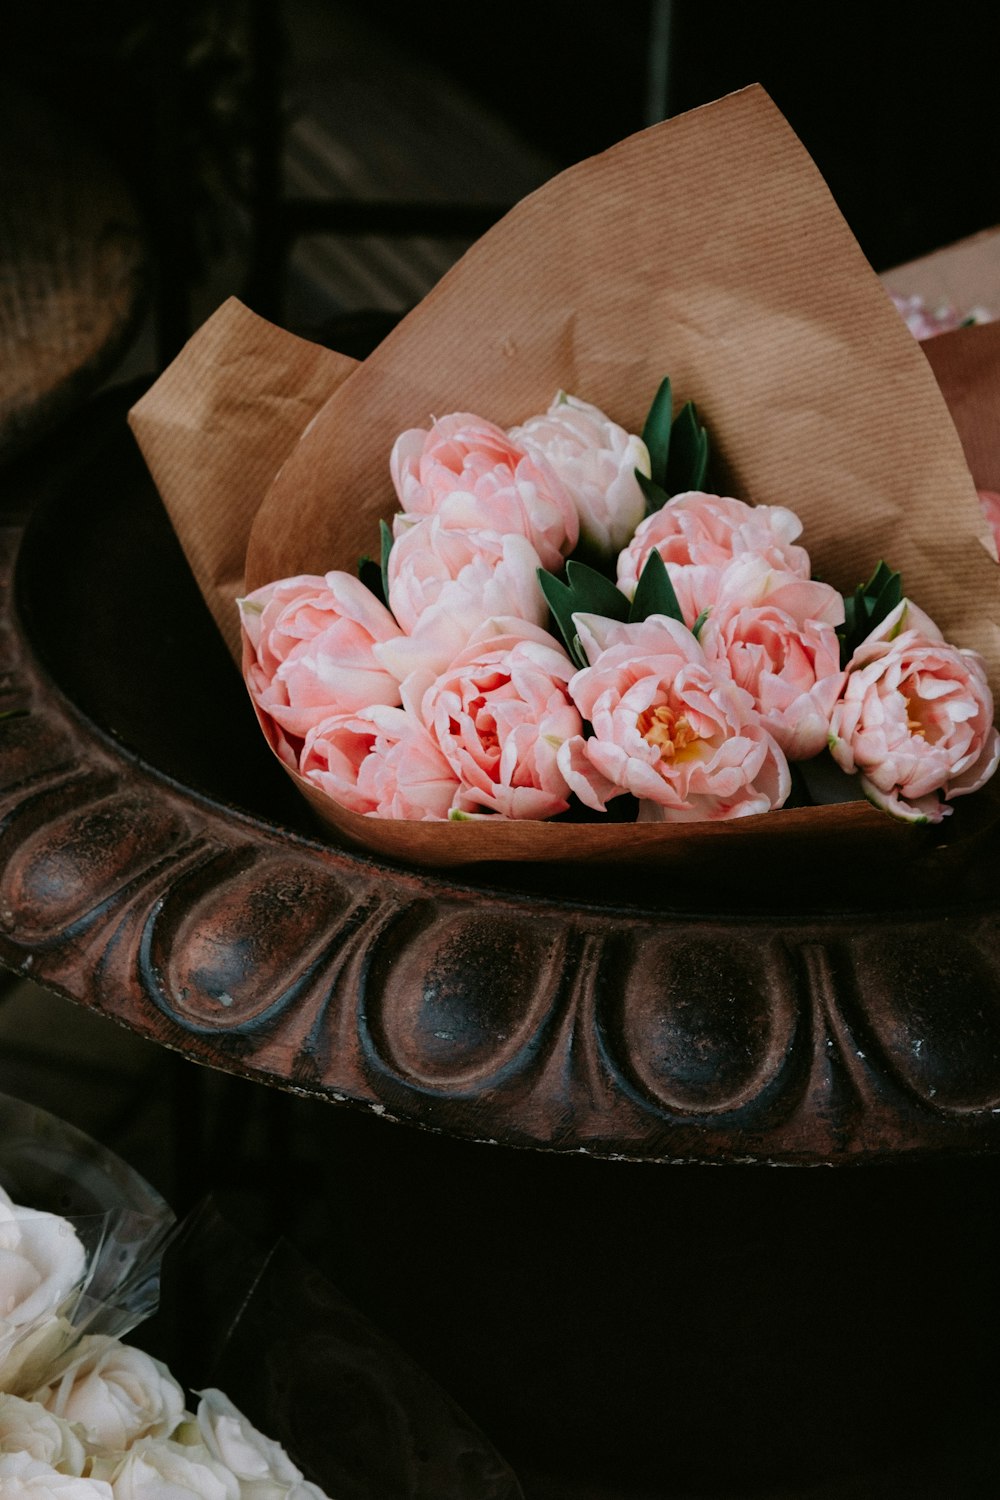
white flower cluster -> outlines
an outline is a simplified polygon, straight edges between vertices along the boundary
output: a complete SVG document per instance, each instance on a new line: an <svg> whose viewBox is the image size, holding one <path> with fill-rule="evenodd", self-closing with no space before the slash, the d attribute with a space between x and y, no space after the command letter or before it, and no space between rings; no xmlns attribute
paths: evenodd
<svg viewBox="0 0 1000 1500"><path fill-rule="evenodd" d="M280 1446L257 1431L220 1390L203 1390L194 1413L187 1411L184 1392L165 1365L136 1348L108 1336L86 1335L75 1341L66 1313L86 1276L86 1255L72 1225L66 1219L17 1206L0 1188L0 1495L6 1500L235 1500L324 1500L323 1492L305 1479Z"/></svg>

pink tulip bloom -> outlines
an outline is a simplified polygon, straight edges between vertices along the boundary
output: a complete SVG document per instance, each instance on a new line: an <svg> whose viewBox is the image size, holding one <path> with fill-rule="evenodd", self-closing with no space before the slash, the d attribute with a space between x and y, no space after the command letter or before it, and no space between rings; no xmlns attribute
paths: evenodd
<svg viewBox="0 0 1000 1500"><path fill-rule="evenodd" d="M676 496L639 525L630 544L618 555L617 586L631 599L650 553L655 549L663 558L687 625L693 626L701 612L715 603L724 569L732 560L746 554L758 554L771 568L807 579L811 568L806 550L794 544L802 529L801 520L789 509L777 506L751 506L737 499L692 492Z"/></svg>
<svg viewBox="0 0 1000 1500"><path fill-rule="evenodd" d="M436 421L430 430L410 429L398 437L389 462L392 476L404 513L425 517L437 514L446 500L462 497L475 513L476 520L456 520L460 507L452 503L449 525L484 526L502 533L518 532L532 543L547 569L556 569L575 548L580 530L576 509L562 482L545 462L531 457L497 426L471 414L455 413Z"/></svg>
<svg viewBox="0 0 1000 1500"><path fill-rule="evenodd" d="M582 734L583 720L568 696L567 685L576 668L554 639L537 630L530 640L510 635L470 646L424 692L419 710L435 742L462 784L463 804L507 818L545 819L568 809L568 788L556 761L559 749L568 738Z"/></svg>
<svg viewBox="0 0 1000 1500"><path fill-rule="evenodd" d="M621 624L586 615L574 616L590 665L575 675L569 685L570 696L593 729L591 738L569 738L558 753L559 766L572 790L587 805L603 812L609 799L628 791L639 799L641 819L672 821L720 820L756 814L781 806L790 792L790 773L782 750L761 723L750 694L734 683L724 662L710 662L690 632L678 622L657 615L639 624Z"/></svg>
<svg viewBox="0 0 1000 1500"><path fill-rule="evenodd" d="M862 789L872 802L905 821L939 823L951 810L947 799L977 791L992 775L1000 759L1000 738L993 726L993 700L979 655L947 644L932 624L928 633L922 627L927 618L905 599L860 646L848 666L845 688L831 718L830 752L844 771L860 773Z"/></svg>
<svg viewBox="0 0 1000 1500"><path fill-rule="evenodd" d="M591 550L610 559L628 542L645 512L645 498L634 473L638 469L649 478L651 470L649 452L641 438L631 434L607 417L599 408L560 391L545 416L538 416L511 430L510 437L533 458L547 464L554 471L572 498L579 517L581 539Z"/></svg>
<svg viewBox="0 0 1000 1500"><path fill-rule="evenodd" d="M287 738L302 740L316 723L336 713L348 713L375 703L399 704L399 681L374 657L374 646L402 634L391 614L359 580L344 572L330 572L324 576L302 575L266 585L239 601L244 638L244 676L254 702L278 727L284 760L289 758Z"/></svg>
<svg viewBox="0 0 1000 1500"><path fill-rule="evenodd" d="M734 681L750 693L764 726L772 734L789 760L809 759L824 749L828 741L831 715L845 678L840 666L840 646L835 627L844 621L843 597L830 586L771 569L763 559L750 555L736 559L722 573L717 599L698 637L708 659L726 661Z"/></svg>
<svg viewBox="0 0 1000 1500"><path fill-rule="evenodd" d="M448 506L441 514L420 519L397 539L390 554L388 569L390 606L407 636L394 638L376 653L384 666L402 679L416 669L441 672L467 644L477 627L496 616L516 617L540 626L547 620L548 610L538 582L539 555L523 535L448 527Z"/></svg>
<svg viewBox="0 0 1000 1500"><path fill-rule="evenodd" d="M460 792L457 778L421 722L401 708L375 706L364 713L334 715L317 724L307 735L299 763L301 774L340 805L364 816L425 821L446 820Z"/></svg>

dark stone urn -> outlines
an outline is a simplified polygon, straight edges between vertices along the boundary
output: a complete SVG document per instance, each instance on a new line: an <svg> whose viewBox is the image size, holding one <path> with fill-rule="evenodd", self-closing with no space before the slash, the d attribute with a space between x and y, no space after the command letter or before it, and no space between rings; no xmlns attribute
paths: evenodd
<svg viewBox="0 0 1000 1500"><path fill-rule="evenodd" d="M124 425L131 392L104 397L45 451L3 474L0 540L0 956L6 964L197 1061L305 1095L342 1153L342 1199L330 1202L330 1268L345 1291L441 1381L523 1475L527 1497L984 1496L996 1490L996 1149L1000 1136L1000 836L991 799L970 799L942 829L844 851L822 841L756 852L737 842L679 874L584 868L480 868L464 877L434 875L338 847L318 832L270 756Z"/></svg>

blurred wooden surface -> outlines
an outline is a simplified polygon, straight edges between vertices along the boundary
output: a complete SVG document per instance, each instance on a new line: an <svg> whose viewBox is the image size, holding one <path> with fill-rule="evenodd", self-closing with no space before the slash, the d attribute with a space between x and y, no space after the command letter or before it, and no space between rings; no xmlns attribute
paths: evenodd
<svg viewBox="0 0 1000 1500"><path fill-rule="evenodd" d="M29 96L7 82L0 92L0 461L24 449L90 394L116 363L135 327L144 285L144 249L137 210L123 185L89 146Z"/></svg>

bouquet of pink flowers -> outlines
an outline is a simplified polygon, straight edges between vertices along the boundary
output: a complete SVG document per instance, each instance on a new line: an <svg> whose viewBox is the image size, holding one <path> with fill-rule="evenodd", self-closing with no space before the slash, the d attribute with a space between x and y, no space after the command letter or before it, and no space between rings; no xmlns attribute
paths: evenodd
<svg viewBox="0 0 1000 1500"><path fill-rule="evenodd" d="M794 784L790 767L827 751L874 804L907 821L938 822L951 810L949 799L975 791L995 772L1000 754L990 689L978 654L949 645L929 617L902 594L901 578L884 564L848 598L812 576L799 518L790 509L704 493L709 443L690 402L672 419L670 381L662 382L640 439L592 405L560 392L547 412L507 431L477 416L458 412L398 437L389 466L401 508L383 532L381 569L366 559L360 579L338 570L271 582L241 600L245 681L283 761L341 806L363 816L419 820L603 815L648 823L749 817L809 797L807 777Z"/></svg>
<svg viewBox="0 0 1000 1500"><path fill-rule="evenodd" d="M649 129L550 181L487 233L363 363L292 337L231 302L215 314L131 414L135 430L210 608L244 672L261 728L285 768L326 826L388 857L441 866L483 861L683 862L723 840L895 843L909 834L867 806L866 797L908 822L940 822L955 799L981 786L998 763L991 694L1000 682L1000 617L996 553L954 425L926 360L863 257L805 152L759 88ZM652 400L665 368L685 403L675 417L666 387Z"/></svg>

